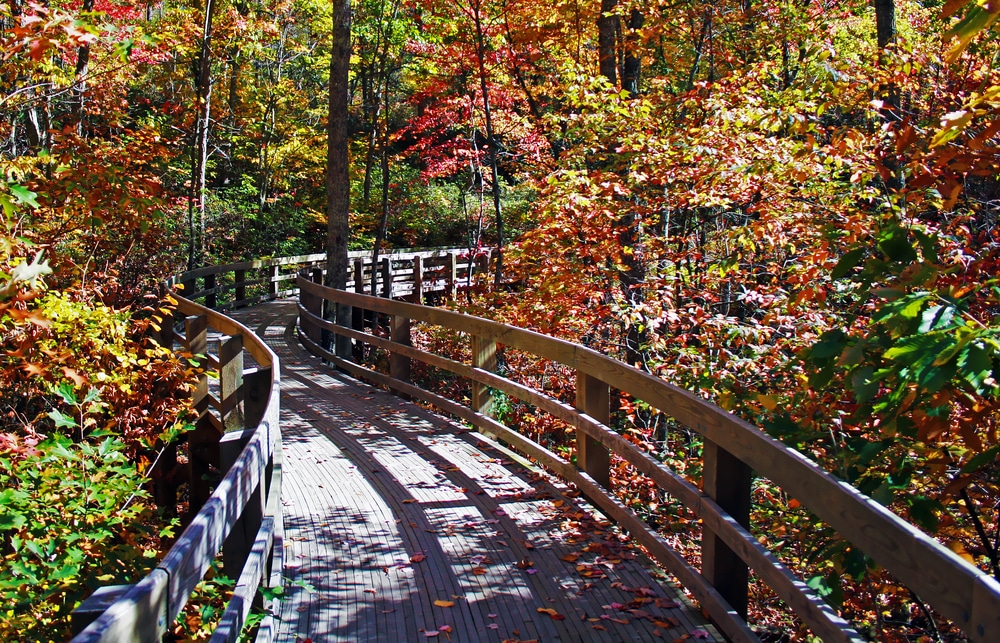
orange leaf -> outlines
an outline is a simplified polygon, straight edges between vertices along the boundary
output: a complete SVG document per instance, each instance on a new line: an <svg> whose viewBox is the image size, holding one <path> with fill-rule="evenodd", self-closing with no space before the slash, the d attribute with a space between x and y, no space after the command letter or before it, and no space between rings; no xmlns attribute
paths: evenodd
<svg viewBox="0 0 1000 643"><path fill-rule="evenodd" d="M454 601L451 601L438 599L434 601L434 605L444 608L449 608L455 605Z"/></svg>
<svg viewBox="0 0 1000 643"><path fill-rule="evenodd" d="M549 615L553 620L564 620L566 617L555 610L551 608L537 608L536 610L537 612Z"/></svg>

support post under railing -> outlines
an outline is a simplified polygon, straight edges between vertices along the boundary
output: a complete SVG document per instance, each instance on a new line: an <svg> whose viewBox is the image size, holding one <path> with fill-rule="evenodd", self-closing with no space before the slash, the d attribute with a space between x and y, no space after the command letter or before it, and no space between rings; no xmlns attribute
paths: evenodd
<svg viewBox="0 0 1000 643"><path fill-rule="evenodd" d="M392 261L390 257L387 256L382 258L382 281L383 290L382 295L384 298L391 299L393 288Z"/></svg>
<svg viewBox="0 0 1000 643"><path fill-rule="evenodd" d="M477 336L472 336L472 366L491 372L495 372L497 367L497 345L494 339ZM471 397L471 407L473 411L489 416L491 415L493 398L489 388L477 382L472 382Z"/></svg>
<svg viewBox="0 0 1000 643"><path fill-rule="evenodd" d="M202 374L192 395L192 404L198 416L194 430L188 434L188 454L190 470L189 516L194 516L201 508L210 496L210 485L207 477L211 471L211 466L218 463L218 445L219 433L213 424L209 404L208 379L206 375ZM185 321L185 333L188 351L195 356L207 354L207 331L208 321L206 315L187 317Z"/></svg>
<svg viewBox="0 0 1000 643"><path fill-rule="evenodd" d="M390 316L390 339L394 342L408 346L412 346L410 333L411 327L411 320L406 317L395 315ZM410 382L410 373L411 361L409 357L393 352L389 354L389 367L391 377L403 381Z"/></svg>
<svg viewBox="0 0 1000 643"><path fill-rule="evenodd" d="M445 257L445 275L447 292L449 293L450 298L454 299L457 295L458 282L457 263L457 257L455 252L448 252Z"/></svg>
<svg viewBox="0 0 1000 643"><path fill-rule="evenodd" d="M269 267L267 271L268 277L268 296L273 299L277 297L278 289L279 265L274 265Z"/></svg>
<svg viewBox="0 0 1000 643"><path fill-rule="evenodd" d="M610 388L608 384L581 371L577 371L576 409L606 425L610 423ZM577 430L577 466L589 475L606 489L610 490L610 456L609 449L593 438Z"/></svg>
<svg viewBox="0 0 1000 643"><path fill-rule="evenodd" d="M241 335L236 335L231 337L223 338L220 342L218 357L219 361L220 395L221 408L220 413L225 432L245 429L243 405L243 374L244 370L243 351L243 339Z"/></svg>
<svg viewBox="0 0 1000 643"><path fill-rule="evenodd" d="M413 272L412 276L413 280L413 299L414 303L421 304L423 303L423 270L422 257L418 255L413 257Z"/></svg>
<svg viewBox="0 0 1000 643"><path fill-rule="evenodd" d="M236 270L234 279L235 295L234 304L239 305L245 305L240 302L244 302L246 298L246 280L247 270Z"/></svg>
<svg viewBox="0 0 1000 643"><path fill-rule="evenodd" d="M752 473L750 467L717 444L706 439L703 448L703 491L740 524L749 530L749 517L751 506L751 491ZM747 564L714 533L704 526L702 541L702 573L742 618L747 619L749 571Z"/></svg>
<svg viewBox="0 0 1000 643"><path fill-rule="evenodd" d="M230 579L238 579L245 565L261 525L264 512L264 496L263 491L264 479L253 492L246 505L225 541L222 549L224 574ZM223 476L230 470L247 444L253 438L256 428L228 432L220 441L220 466Z"/></svg>
<svg viewBox="0 0 1000 643"><path fill-rule="evenodd" d="M204 304L206 308L215 309L217 304L217 298L215 290L217 283L215 274L209 274L204 276L204 289L209 292L205 295Z"/></svg>
<svg viewBox="0 0 1000 643"><path fill-rule="evenodd" d="M353 263L353 273L354 291L359 294L364 294L365 289L364 272L364 260L360 257L356 257ZM359 307L354 307L352 310L352 328L357 331L362 331L364 327L364 319L365 311ZM361 358L362 343L358 342L355 347L356 354L354 356L356 360Z"/></svg>
<svg viewBox="0 0 1000 643"><path fill-rule="evenodd" d="M318 317L322 318L322 312L323 302L322 298L304 290L300 292L300 300L303 307L309 312ZM305 328L307 337L318 344L322 341L322 328L317 324L311 320L300 320L301 325Z"/></svg>

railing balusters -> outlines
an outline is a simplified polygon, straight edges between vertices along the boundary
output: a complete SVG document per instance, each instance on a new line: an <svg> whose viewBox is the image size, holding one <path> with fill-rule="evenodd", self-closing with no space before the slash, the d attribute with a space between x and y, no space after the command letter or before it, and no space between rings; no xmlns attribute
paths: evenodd
<svg viewBox="0 0 1000 643"><path fill-rule="evenodd" d="M453 299L457 296L458 281L457 266L457 256L455 252L448 252L445 257L445 271L446 287L450 298Z"/></svg>
<svg viewBox="0 0 1000 643"><path fill-rule="evenodd" d="M204 303L205 307L214 309L217 304L217 298L215 290L217 282L216 279L216 274L209 274L204 276L204 289L206 292Z"/></svg>
<svg viewBox="0 0 1000 643"><path fill-rule="evenodd" d="M422 258L418 255L413 257L412 280L413 278L413 292L412 294L414 303L421 304L423 303L423 271Z"/></svg>
<svg viewBox="0 0 1000 643"><path fill-rule="evenodd" d="M234 305L237 306L242 305L246 298L246 279L247 271L245 270L238 269L234 271L235 276L234 281L235 294Z"/></svg>
<svg viewBox="0 0 1000 643"><path fill-rule="evenodd" d="M749 517L751 506L751 491L752 473L750 467L718 445L706 438L703 447L703 492L711 498L743 527L749 528ZM703 527L702 548L702 573L744 620L747 618L749 573L747 564L714 533L708 527Z"/></svg>
<svg viewBox="0 0 1000 643"><path fill-rule="evenodd" d="M472 340L472 366L493 373L497 368L497 345L494 339L473 335ZM473 411L488 416L492 415L493 397L488 387L478 382L473 381L471 389L471 407Z"/></svg>
<svg viewBox="0 0 1000 643"><path fill-rule="evenodd" d="M405 316L393 315L390 318L390 337L391 341L408 346L412 345L410 332L411 328L411 320ZM410 374L411 362L409 357L391 351L389 358L390 377L406 382L410 382Z"/></svg>
<svg viewBox="0 0 1000 643"><path fill-rule="evenodd" d="M610 388L608 384L583 372L577 371L576 408L597 421L606 425L610 423ZM589 475L606 489L610 490L610 453L607 447L578 429L576 433L577 449L577 466Z"/></svg>
<svg viewBox="0 0 1000 643"><path fill-rule="evenodd" d="M390 257L386 256L381 259L382 265L382 296L388 299L392 299L393 288L392 261Z"/></svg>
<svg viewBox="0 0 1000 643"><path fill-rule="evenodd" d="M220 414L225 431L238 430L244 428L243 407L243 339L241 335L221 339L219 350L220 404Z"/></svg>

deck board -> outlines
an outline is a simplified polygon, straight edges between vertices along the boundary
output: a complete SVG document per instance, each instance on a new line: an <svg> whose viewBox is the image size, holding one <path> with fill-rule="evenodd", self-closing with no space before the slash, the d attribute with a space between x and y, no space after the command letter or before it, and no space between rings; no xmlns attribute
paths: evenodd
<svg viewBox="0 0 1000 643"><path fill-rule="evenodd" d="M481 435L408 402L329 369L299 347L294 337L295 302L281 301L234 313L269 343L282 359L283 497L286 595L281 605L278 641L378 641L382 642L539 640L544 642L682 640L724 640L681 591L567 485L545 473L522 465L517 458ZM537 609L549 609L566 618L557 620Z"/></svg>

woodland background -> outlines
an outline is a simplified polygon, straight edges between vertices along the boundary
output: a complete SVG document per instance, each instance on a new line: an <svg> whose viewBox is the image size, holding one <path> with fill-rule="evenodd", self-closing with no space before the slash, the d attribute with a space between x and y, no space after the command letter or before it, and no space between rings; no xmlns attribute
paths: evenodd
<svg viewBox="0 0 1000 643"><path fill-rule="evenodd" d="M342 223L351 249L424 246L500 247L494 273L456 307L592 346L707 397L793 445L1000 579L1000 440L998 436L1000 209L997 150L1000 110L994 1L694 0L355 0L215 0L145 3L110 0L0 1L0 527L0 637L63 638L68 611L96 585L140 578L177 526L170 516L158 516L142 477L164 445L189 428L184 393L197 369L146 339L163 312L155 281L188 266L319 251ZM755 528L874 640L944 640L955 635L911 594L761 479L755 483ZM687 456L701 446L659 414L621 398L615 412L617 429L694 479ZM565 428L512 402L501 406L501 419L570 454ZM654 488L634 488L626 502L684 543L683 523L670 517L670 499ZM508 354L505 369L561 397L573 386L563 374ZM332 129L346 136L348 199L334 203L326 183ZM753 619L778 638L808 639L761 593ZM194 638L200 626L196 618L182 626Z"/></svg>

